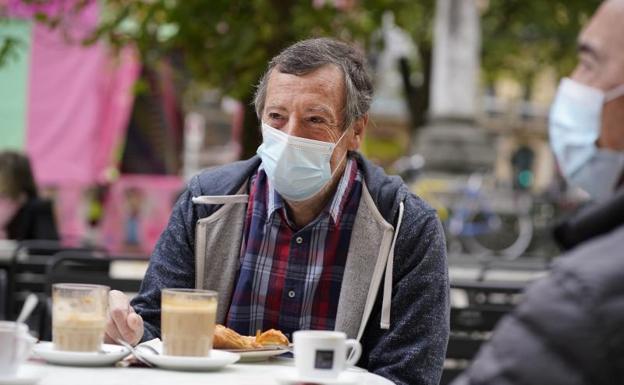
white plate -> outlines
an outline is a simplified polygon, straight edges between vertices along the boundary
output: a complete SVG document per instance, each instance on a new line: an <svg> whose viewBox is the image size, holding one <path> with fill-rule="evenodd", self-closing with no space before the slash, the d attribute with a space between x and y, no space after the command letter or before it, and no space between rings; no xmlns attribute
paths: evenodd
<svg viewBox="0 0 624 385"><path fill-rule="evenodd" d="M164 369L192 371L212 371L220 369L230 364L237 362L240 358L240 354L217 350L211 350L209 356L205 357L173 356L156 354L146 349L138 349L135 354L139 354L145 360L154 365Z"/></svg>
<svg viewBox="0 0 624 385"><path fill-rule="evenodd" d="M41 378L41 372L22 366L18 371L16 375L9 377L7 377L0 375L0 385L32 385L37 383Z"/></svg>
<svg viewBox="0 0 624 385"><path fill-rule="evenodd" d="M162 355L162 342L160 339L154 339L140 344L138 349L135 349L135 353L145 360L154 365L166 369L196 371L212 371L220 369L228 365L236 362L240 359L240 355L235 353L218 350L211 350L209 356L205 357L174 356L166 355ZM140 345L144 345L148 345L157 351L161 354L157 354L148 349L140 349Z"/></svg>
<svg viewBox="0 0 624 385"><path fill-rule="evenodd" d="M308 378L299 376L294 367L293 370L276 374L275 379L278 384L285 385L313 384L332 385L358 385L364 382L360 375L358 373L350 372L344 372L339 375L339 377L330 379L326 378Z"/></svg>
<svg viewBox="0 0 624 385"><path fill-rule="evenodd" d="M234 353L239 354L241 358L239 362L256 362L265 361L272 357L281 355L289 352L288 348L278 347L272 348L245 349L218 349L222 351L226 351Z"/></svg>
<svg viewBox="0 0 624 385"><path fill-rule="evenodd" d="M35 345L33 349L35 356L39 357L53 364L75 366L107 366L112 365L127 356L130 352L127 348L117 345L103 344L100 352L75 352L54 350L52 342L40 342Z"/></svg>

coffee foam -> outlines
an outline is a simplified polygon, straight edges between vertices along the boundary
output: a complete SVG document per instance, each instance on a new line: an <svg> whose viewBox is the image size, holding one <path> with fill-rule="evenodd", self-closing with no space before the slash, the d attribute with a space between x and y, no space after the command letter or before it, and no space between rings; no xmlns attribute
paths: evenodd
<svg viewBox="0 0 624 385"><path fill-rule="evenodd" d="M216 312L217 306L217 301L212 299L208 300L191 300L180 298L163 298L162 305L161 304L162 310L169 310L179 312Z"/></svg>

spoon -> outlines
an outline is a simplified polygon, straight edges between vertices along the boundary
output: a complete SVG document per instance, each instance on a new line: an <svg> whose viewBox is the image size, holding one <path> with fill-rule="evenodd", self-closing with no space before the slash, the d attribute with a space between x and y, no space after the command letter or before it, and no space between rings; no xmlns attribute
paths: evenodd
<svg viewBox="0 0 624 385"><path fill-rule="evenodd" d="M35 308L39 300L37 295L31 292L27 297L23 305L19 315L15 323L23 323L30 315Z"/></svg>
<svg viewBox="0 0 624 385"><path fill-rule="evenodd" d="M137 353L138 348L133 346L127 342L121 339L117 339L116 342L130 350L131 353L141 362L149 367L153 367L153 365L142 357L139 353ZM160 353L153 348L153 347L146 345L141 345L141 347L144 347L149 349L150 350L155 354L159 354Z"/></svg>

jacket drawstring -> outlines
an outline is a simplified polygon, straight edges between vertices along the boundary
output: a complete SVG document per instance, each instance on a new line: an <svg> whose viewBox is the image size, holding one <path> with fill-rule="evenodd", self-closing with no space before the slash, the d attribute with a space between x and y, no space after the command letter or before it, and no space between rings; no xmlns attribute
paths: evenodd
<svg viewBox="0 0 624 385"><path fill-rule="evenodd" d="M394 251L401 224L404 211L404 204L402 200L399 204L399 213L394 235L387 261L385 274L383 294L380 328L383 329L389 329L390 325L391 302L392 298L393 263L394 259Z"/></svg>

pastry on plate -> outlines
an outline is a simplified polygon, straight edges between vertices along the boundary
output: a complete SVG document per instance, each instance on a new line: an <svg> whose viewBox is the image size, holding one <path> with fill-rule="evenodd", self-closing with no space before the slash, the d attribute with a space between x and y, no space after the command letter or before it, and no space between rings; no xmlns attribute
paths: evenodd
<svg viewBox="0 0 624 385"><path fill-rule="evenodd" d="M252 349L261 348L265 346L289 346L289 340L281 331L273 329L268 330L262 333L259 330L254 338L254 336L243 336L233 330L222 325L217 324L215 328L213 347L216 349Z"/></svg>
<svg viewBox="0 0 624 385"><path fill-rule="evenodd" d="M250 349L263 347L261 345L255 342L255 337L243 336L238 333L237 332L222 325L217 324L215 328L213 347L216 349Z"/></svg>
<svg viewBox="0 0 624 385"><path fill-rule="evenodd" d="M255 342L263 346L288 346L289 342L288 338L280 331L275 329L270 329L262 333L258 332L255 338Z"/></svg>

